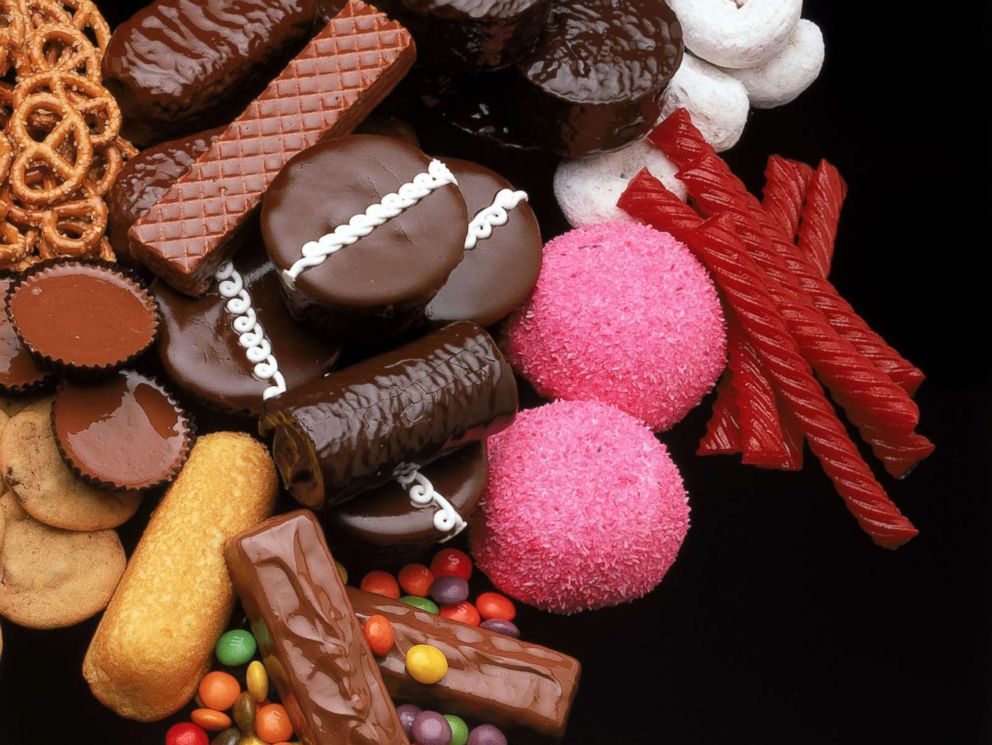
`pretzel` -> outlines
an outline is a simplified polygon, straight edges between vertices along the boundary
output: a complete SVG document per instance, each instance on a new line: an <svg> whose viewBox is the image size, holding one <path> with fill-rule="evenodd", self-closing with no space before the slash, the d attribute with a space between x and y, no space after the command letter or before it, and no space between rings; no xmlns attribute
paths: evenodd
<svg viewBox="0 0 992 745"><path fill-rule="evenodd" d="M40 253L44 259L58 256L80 257L92 254L98 247L107 227L108 217L108 209L102 197L96 194L57 205L46 211L41 222L41 237L42 241Z"/></svg>
<svg viewBox="0 0 992 745"><path fill-rule="evenodd" d="M99 81L101 76L100 59L97 51L81 31L69 24L44 24L28 33L24 43L25 52L32 67L35 72L47 72L53 70L64 72L81 74L90 79Z"/></svg>
<svg viewBox="0 0 992 745"><path fill-rule="evenodd" d="M17 84L13 96L13 108L17 109L33 96L42 93L48 93L68 103L71 108L83 116L89 127L91 144L95 148L104 148L117 142L122 122L122 114L114 97L98 83L81 75L54 70L34 74ZM44 128L52 128L51 115L34 116L30 124Z"/></svg>
<svg viewBox="0 0 992 745"><path fill-rule="evenodd" d="M34 247L38 234L33 228L23 233L13 224L4 220L0 225L0 266L7 268L22 268L20 265Z"/></svg>
<svg viewBox="0 0 992 745"><path fill-rule="evenodd" d="M56 4L70 11L72 24L77 29L84 33L89 32L101 54L106 50L110 40L111 32L108 24L92 0L58 0Z"/></svg>
<svg viewBox="0 0 992 745"><path fill-rule="evenodd" d="M13 156L13 151L10 142L5 134L0 131L0 182L6 179L11 163ZM6 211L2 218L6 219Z"/></svg>
<svg viewBox="0 0 992 745"><path fill-rule="evenodd" d="M32 29L48 24L59 24L72 25L72 16L58 3L47 0L16 0L23 18Z"/></svg>
<svg viewBox="0 0 992 745"><path fill-rule="evenodd" d="M24 39L26 28L26 21L18 6L16 0L0 0L0 75L6 75L12 60L17 54Z"/></svg>

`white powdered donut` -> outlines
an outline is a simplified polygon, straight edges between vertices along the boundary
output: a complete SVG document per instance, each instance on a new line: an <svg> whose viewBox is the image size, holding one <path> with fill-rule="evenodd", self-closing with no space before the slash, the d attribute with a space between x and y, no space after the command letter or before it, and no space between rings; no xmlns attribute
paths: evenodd
<svg viewBox="0 0 992 745"><path fill-rule="evenodd" d="M630 217L615 205L633 177L645 167L671 191L684 200L688 195L684 185L675 178L676 166L657 148L642 140L631 144L618 151L560 163L554 177L554 189L557 200L568 222L575 228L616 221L633 221Z"/></svg>
<svg viewBox="0 0 992 745"><path fill-rule="evenodd" d="M687 109L706 141L718 151L728 150L738 142L744 130L750 107L748 93L741 82L718 68L687 53L680 68L670 83L662 112L662 120L679 108Z"/></svg>
<svg viewBox="0 0 992 745"><path fill-rule="evenodd" d="M822 33L816 23L803 19L797 26L784 49L775 56L760 66L748 69L726 71L744 85L749 95L751 104L756 108L765 109L784 105L794 100L815 81L821 71L825 55L825 47Z"/></svg>
<svg viewBox="0 0 992 745"><path fill-rule="evenodd" d="M718 66L738 69L754 67L762 64L779 52L786 44L800 18L803 0L669 0L669 5L676 13L681 23L687 48L698 56Z"/></svg>

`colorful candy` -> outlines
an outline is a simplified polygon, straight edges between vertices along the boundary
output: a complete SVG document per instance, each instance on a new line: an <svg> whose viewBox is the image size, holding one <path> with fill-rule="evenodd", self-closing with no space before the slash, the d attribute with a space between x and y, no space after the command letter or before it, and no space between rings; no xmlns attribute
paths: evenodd
<svg viewBox="0 0 992 745"><path fill-rule="evenodd" d="M410 647L406 655L406 666L409 673L416 681L426 685L432 685L443 679L448 670L448 662L443 652L434 646L423 644Z"/></svg>
<svg viewBox="0 0 992 745"><path fill-rule="evenodd" d="M395 635L391 623L383 616L377 614L369 617L363 627L363 633L373 653L378 656L383 656L389 653L395 642Z"/></svg>
<svg viewBox="0 0 992 745"><path fill-rule="evenodd" d="M257 660L249 664L246 675L246 680L248 692L255 701L260 704L268 698L269 688L269 681L267 671L263 663Z"/></svg>
<svg viewBox="0 0 992 745"><path fill-rule="evenodd" d="M404 733L410 739L413 724L417 717L421 712L420 708L412 704L405 704L395 708Z"/></svg>
<svg viewBox="0 0 992 745"><path fill-rule="evenodd" d="M191 723L184 722L173 725L167 732L165 738L166 745L208 745L208 737L205 731L196 725Z"/></svg>
<svg viewBox="0 0 992 745"><path fill-rule="evenodd" d="M198 691L199 699L204 708L208 708L220 711L225 711L233 707L241 692L240 685L235 677L223 671L215 671L207 674L200 683Z"/></svg>
<svg viewBox="0 0 992 745"><path fill-rule="evenodd" d="M402 602L419 609L435 615L439 614L440 610L436 603L427 598L413 595L407 595L398 599Z"/></svg>
<svg viewBox="0 0 992 745"><path fill-rule="evenodd" d="M268 704L258 708L255 720L255 732L260 739L267 743L277 743L288 740L293 734L293 728L286 710L281 704Z"/></svg>
<svg viewBox="0 0 992 745"><path fill-rule="evenodd" d="M255 638L249 631L238 629L228 631L221 636L217 643L215 650L216 657L221 664L230 667L236 667L248 663L256 653L257 645Z"/></svg>
<svg viewBox="0 0 992 745"><path fill-rule="evenodd" d="M256 703L250 694L246 692L239 695L233 707L233 718L239 730L246 735L254 732L258 708Z"/></svg>
<svg viewBox="0 0 992 745"><path fill-rule="evenodd" d="M240 745L241 739L241 733L236 727L232 727L225 730L211 740L210 745Z"/></svg>
<svg viewBox="0 0 992 745"><path fill-rule="evenodd" d="M493 592L487 592L481 594L476 600L476 605L482 618L486 620L495 619L509 621L513 621L516 616L516 609L513 603L506 596Z"/></svg>
<svg viewBox="0 0 992 745"><path fill-rule="evenodd" d="M482 620L478 610L471 602L462 602L455 605L447 605L440 608L439 615L446 619L456 621L473 626L479 626Z"/></svg>
<svg viewBox="0 0 992 745"><path fill-rule="evenodd" d="M406 594L422 597L427 597L434 580L434 576L429 568L421 564L412 563L405 566L399 572L398 577L400 586Z"/></svg>
<svg viewBox="0 0 992 745"><path fill-rule="evenodd" d="M467 741L467 745L508 745L508 740L501 730L492 725L486 724L475 727L470 733Z"/></svg>
<svg viewBox="0 0 992 745"><path fill-rule="evenodd" d="M520 632L518 628L512 621L494 618L484 621L481 625L481 627L490 631L514 638L520 638Z"/></svg>
<svg viewBox="0 0 992 745"><path fill-rule="evenodd" d="M447 548L437 553L432 561L430 568L435 577L455 576L467 581L471 578L473 567L470 557L465 553L457 549Z"/></svg>
<svg viewBox="0 0 992 745"><path fill-rule="evenodd" d="M365 575L360 584L360 589L364 591L385 596L394 599L398 599L401 594L399 585L394 577L390 574L384 571L374 570Z"/></svg>
<svg viewBox="0 0 992 745"><path fill-rule="evenodd" d="M430 711L423 711L416 718L411 729L412 738L419 745L449 745L452 738L452 729L446 718L436 712Z"/></svg>
<svg viewBox="0 0 992 745"><path fill-rule="evenodd" d="M340 577L343 583L347 584L349 575L348 576L348 571L344 564L339 561L335 560L335 564Z"/></svg>
<svg viewBox="0 0 992 745"><path fill-rule="evenodd" d="M807 255L825 279L829 275L840 218L840 214L847 192L847 187L838 170L824 159L819 165L811 180L803 209L801 223L798 229L799 249Z"/></svg>
<svg viewBox="0 0 992 745"><path fill-rule="evenodd" d="M455 605L468 600L470 592L468 582L460 577L452 576L444 576L436 578L430 588L430 595L432 599L440 605Z"/></svg>
<svg viewBox="0 0 992 745"><path fill-rule="evenodd" d="M453 715L444 715L451 729L451 736L448 745L466 745L469 737L469 729L465 721L460 717Z"/></svg>
<svg viewBox="0 0 992 745"><path fill-rule="evenodd" d="M205 730L215 732L221 731L231 727L233 722L228 715L222 712L207 708L200 708L192 711L190 717L193 723Z"/></svg>

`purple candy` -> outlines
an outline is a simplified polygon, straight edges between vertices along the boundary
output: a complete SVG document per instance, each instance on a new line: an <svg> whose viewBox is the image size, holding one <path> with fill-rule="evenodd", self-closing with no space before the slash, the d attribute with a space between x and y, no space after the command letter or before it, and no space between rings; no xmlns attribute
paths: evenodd
<svg viewBox="0 0 992 745"><path fill-rule="evenodd" d="M459 577L453 576L443 576L434 580L430 588L430 594L433 600L440 605L456 605L468 599L469 595L469 586L467 581Z"/></svg>
<svg viewBox="0 0 992 745"><path fill-rule="evenodd" d="M476 727L470 732L467 745L508 745L508 740L501 730L494 726L489 724L485 724Z"/></svg>
<svg viewBox="0 0 992 745"><path fill-rule="evenodd" d="M517 626L511 621L499 619L492 619L482 622L480 627L496 633L514 638L520 638L520 632Z"/></svg>
<svg viewBox="0 0 992 745"><path fill-rule="evenodd" d="M423 711L414 720L410 736L418 745L448 745L452 737L452 731L449 723L440 713L429 711Z"/></svg>
<svg viewBox="0 0 992 745"><path fill-rule="evenodd" d="M395 708L404 733L409 739L411 736L411 732L414 722L421 712L420 708L411 704L405 704Z"/></svg>

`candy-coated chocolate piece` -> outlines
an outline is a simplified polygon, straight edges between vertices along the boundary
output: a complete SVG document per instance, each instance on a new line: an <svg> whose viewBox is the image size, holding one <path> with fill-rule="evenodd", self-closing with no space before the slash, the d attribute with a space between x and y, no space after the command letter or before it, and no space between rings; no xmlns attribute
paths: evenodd
<svg viewBox="0 0 992 745"><path fill-rule="evenodd" d="M210 745L239 745L241 738L241 732L235 727L231 727L218 734L211 740Z"/></svg>
<svg viewBox="0 0 992 745"><path fill-rule="evenodd" d="M247 692L242 692L239 696L234 705L233 710L233 718L239 730L246 735L254 732L258 709L258 706L252 696Z"/></svg>
<svg viewBox="0 0 992 745"><path fill-rule="evenodd" d="M479 626L482 619L475 605L470 602L465 601L454 605L447 605L440 608L439 615L444 618L473 626Z"/></svg>
<svg viewBox="0 0 992 745"><path fill-rule="evenodd" d="M3 311L0 315L0 393L10 394L27 393L45 384L51 377L52 372L42 367L21 341L7 313ZM0 275L0 298L5 297L12 280L12 276Z"/></svg>
<svg viewBox="0 0 992 745"><path fill-rule="evenodd" d="M385 655L391 650L395 640L395 636L390 622L384 616L378 615L374 615L369 617L363 626L363 632L371 650L377 655Z"/></svg>
<svg viewBox="0 0 992 745"><path fill-rule="evenodd" d="M448 670L448 664L443 652L436 647L425 644L419 644L410 648L406 654L406 668L409 673L417 682L427 685L432 685L443 679Z"/></svg>
<svg viewBox="0 0 992 745"><path fill-rule="evenodd" d="M466 745L469 734L469 729L466 722L461 718L455 715L447 714L443 716L447 720L452 732L449 745Z"/></svg>
<svg viewBox="0 0 992 745"><path fill-rule="evenodd" d="M166 745L208 745L208 737L205 731L196 725L188 722L184 722L173 725L166 733L165 740Z"/></svg>
<svg viewBox="0 0 992 745"><path fill-rule="evenodd" d="M248 691L256 702L260 704L268 698L269 690L269 681L267 672L263 662L254 659L248 666L246 674L246 683Z"/></svg>
<svg viewBox="0 0 992 745"><path fill-rule="evenodd" d="M207 708L201 708L192 710L190 717L194 724L207 731L214 732L218 732L226 729L232 727L232 720L228 715L222 712Z"/></svg>
<svg viewBox="0 0 992 745"><path fill-rule="evenodd" d="M397 707L396 711L402 726L405 735L410 738L413 723L421 712L420 708L411 704L404 704Z"/></svg>
<svg viewBox="0 0 992 745"><path fill-rule="evenodd" d="M446 576L435 579L430 588L430 597L440 605L456 605L467 600L470 592L468 583L460 577Z"/></svg>
<svg viewBox="0 0 992 745"><path fill-rule="evenodd" d="M411 729L412 738L419 745L448 745L452 736L452 731L449 723L441 714L431 711L423 711L417 717Z"/></svg>
<svg viewBox="0 0 992 745"><path fill-rule="evenodd" d="M215 650L215 654L219 662L223 665L232 667L247 664L255 654L258 645L254 637L248 630L236 629L224 633L218 640Z"/></svg>
<svg viewBox="0 0 992 745"><path fill-rule="evenodd" d="M445 548L438 552L433 559L430 566L433 573L436 577L449 576L456 576L468 581L471 577L473 569L472 559L465 552L452 548Z"/></svg>
<svg viewBox="0 0 992 745"><path fill-rule="evenodd" d="M335 560L335 565L337 569L342 582L346 584L348 583L348 573L347 569L344 564L339 561Z"/></svg>
<svg viewBox="0 0 992 745"><path fill-rule="evenodd" d="M198 688L198 696L204 707L220 711L227 711L233 707L241 692L240 684L234 676L222 671L213 671L204 676Z"/></svg>
<svg viewBox="0 0 992 745"><path fill-rule="evenodd" d="M437 615L440 610L436 603L427 598L413 595L407 595L400 597L399 601L406 604L424 611Z"/></svg>
<svg viewBox="0 0 992 745"><path fill-rule="evenodd" d="M259 708L256 715L255 732L260 739L267 743L275 743L288 740L293 734L293 728L286 710L281 704L267 704Z"/></svg>
<svg viewBox="0 0 992 745"><path fill-rule="evenodd" d="M434 577L429 568L422 564L412 563L402 567L398 574L398 578L400 586L407 594L422 597L428 597Z"/></svg>
<svg viewBox="0 0 992 745"><path fill-rule="evenodd" d="M506 735L498 728L490 724L484 724L476 727L470 732L467 743L470 745L508 745L508 741Z"/></svg>
<svg viewBox="0 0 992 745"><path fill-rule="evenodd" d="M518 628L512 621L503 619L491 618L481 623L481 627L499 634L515 638L520 638L520 632Z"/></svg>
<svg viewBox="0 0 992 745"><path fill-rule="evenodd" d="M363 578L360 584L360 589L367 592L378 594L395 599L399 598L401 594L400 588L396 579L390 573L380 570L374 570L366 574Z"/></svg>
<svg viewBox="0 0 992 745"><path fill-rule="evenodd" d="M512 601L504 595L494 592L487 592L479 595L475 602L475 604L483 618L487 620L495 619L509 621L513 621L516 616L516 609Z"/></svg>

